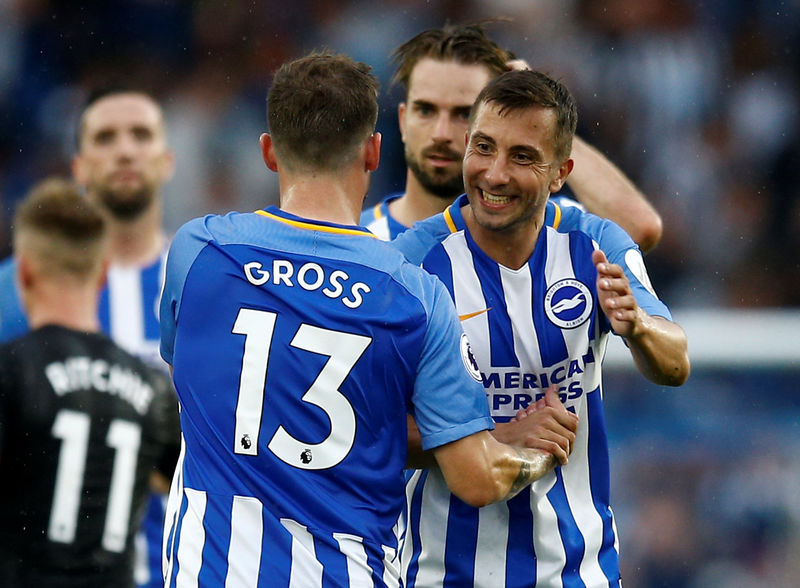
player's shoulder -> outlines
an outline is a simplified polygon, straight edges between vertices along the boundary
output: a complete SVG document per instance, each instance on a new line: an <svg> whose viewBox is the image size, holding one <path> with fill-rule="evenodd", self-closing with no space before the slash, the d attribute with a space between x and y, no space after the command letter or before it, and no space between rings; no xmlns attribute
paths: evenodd
<svg viewBox="0 0 800 588"><path fill-rule="evenodd" d="M391 241L391 245L401 252L410 263L417 265L421 264L429 252L440 244L451 235L464 229L460 202L460 198L443 212L415 223L412 227L398 235Z"/></svg>
<svg viewBox="0 0 800 588"><path fill-rule="evenodd" d="M559 198L548 202L548 209L553 209L553 217L555 221L551 224L557 231L565 233L572 232L579 232L585 234L600 245L600 249L627 249L637 247L635 243L625 231L613 221L596 215L587 211L581 206L570 203L569 199Z"/></svg>

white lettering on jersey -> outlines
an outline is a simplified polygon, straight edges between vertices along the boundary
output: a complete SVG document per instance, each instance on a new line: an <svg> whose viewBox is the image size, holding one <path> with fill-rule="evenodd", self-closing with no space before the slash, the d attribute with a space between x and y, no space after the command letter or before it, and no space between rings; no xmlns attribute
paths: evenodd
<svg viewBox="0 0 800 588"><path fill-rule="evenodd" d="M334 270L329 276L319 264L311 262L306 263L297 268L288 260L275 259L272 263L271 271L267 269L258 261L252 261L244 264L243 269L246 279L255 286L274 285L282 285L290 287L299 286L305 290L310 291L320 290L327 297L333 299L339 298L344 305L352 309L358 308L363 302L363 294L371 291L370 287L362 282L356 282L350 285L347 297L343 297L345 290L344 282L350 281L350 276L342 270Z"/></svg>
<svg viewBox="0 0 800 588"><path fill-rule="evenodd" d="M128 368L99 359L91 359L84 356L68 358L62 362L52 362L45 369L45 373L55 393L59 396L78 391L91 389L117 396L132 405L139 414L145 414L154 396L151 386L142 380L140 376Z"/></svg>

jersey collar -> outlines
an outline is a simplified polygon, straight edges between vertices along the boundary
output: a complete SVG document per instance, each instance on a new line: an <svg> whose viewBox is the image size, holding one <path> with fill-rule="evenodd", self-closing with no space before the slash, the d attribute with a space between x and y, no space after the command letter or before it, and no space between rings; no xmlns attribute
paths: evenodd
<svg viewBox="0 0 800 588"><path fill-rule="evenodd" d="M352 225L342 225L320 221L307 219L293 215L281 210L276 206L271 206L262 210L256 210L255 214L304 230L311 230L324 232L378 238L375 235L365 228Z"/></svg>
<svg viewBox="0 0 800 588"><path fill-rule="evenodd" d="M462 213L462 208L468 204L468 199L465 193L456 199L451 205L447 207L443 213L444 219L451 233L466 230L466 225ZM549 226L558 229L562 217L561 208L554 202L550 200L546 203L545 220L545 226Z"/></svg>

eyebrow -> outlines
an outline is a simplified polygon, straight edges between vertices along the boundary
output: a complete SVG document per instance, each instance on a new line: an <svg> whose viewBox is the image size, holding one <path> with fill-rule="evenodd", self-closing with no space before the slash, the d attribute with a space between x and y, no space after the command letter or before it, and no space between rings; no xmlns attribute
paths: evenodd
<svg viewBox="0 0 800 588"><path fill-rule="evenodd" d="M530 154L532 158L538 162L543 162L544 158L543 153L538 149L532 146L522 144L524 145L514 145L509 148L509 152L514 153L518 153L522 152ZM491 137L479 131L474 131L470 137L470 143L474 140L482 140L495 145L496 141Z"/></svg>

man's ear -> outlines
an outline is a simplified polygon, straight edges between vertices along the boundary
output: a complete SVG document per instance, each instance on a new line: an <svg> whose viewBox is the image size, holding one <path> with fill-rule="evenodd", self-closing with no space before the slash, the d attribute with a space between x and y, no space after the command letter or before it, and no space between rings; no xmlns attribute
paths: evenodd
<svg viewBox="0 0 800 588"><path fill-rule="evenodd" d="M401 140L405 143L405 125L406 103L402 102L398 104L398 124L401 136Z"/></svg>
<svg viewBox="0 0 800 588"><path fill-rule="evenodd" d="M23 253L17 252L16 255L16 275L19 286L23 291L27 291L31 287L35 280L35 271L32 266L29 257Z"/></svg>
<svg viewBox="0 0 800 588"><path fill-rule="evenodd" d="M377 132L373 132L369 137L365 146L365 165L366 171L371 172L375 171L378 167L380 160L380 151L382 139L381 133Z"/></svg>
<svg viewBox="0 0 800 588"><path fill-rule="evenodd" d="M568 176L571 172L574 166L574 162L570 157L561 163L557 169L557 175L550 181L549 190L552 193L556 193L561 190Z"/></svg>
<svg viewBox="0 0 800 588"><path fill-rule="evenodd" d="M271 171L276 172L278 171L278 161L275 155L273 142L270 135L267 133L262 133L259 140L263 159L266 165Z"/></svg>

